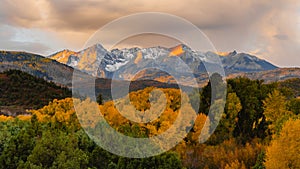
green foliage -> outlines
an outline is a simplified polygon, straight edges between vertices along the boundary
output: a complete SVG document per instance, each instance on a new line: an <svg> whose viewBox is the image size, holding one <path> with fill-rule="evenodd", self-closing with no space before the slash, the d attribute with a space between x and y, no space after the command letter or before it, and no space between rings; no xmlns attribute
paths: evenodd
<svg viewBox="0 0 300 169"><path fill-rule="evenodd" d="M287 103L286 99L278 90L274 90L272 93L268 94L268 96L263 102L264 112L265 118L266 116L266 121L270 123L269 126L268 126L272 133L276 133L278 134L283 124L288 118L292 116L292 112L288 111L287 108Z"/></svg>
<svg viewBox="0 0 300 169"><path fill-rule="evenodd" d="M299 143L299 120L287 120L292 112L297 115L299 110L300 101L296 98L287 96L290 89L286 85L284 90L276 84L265 84L261 81L240 78L228 80L228 93L224 112L215 132L206 144L199 144L199 135L208 133L209 126L216 125L213 118L206 115L210 108L216 110L220 108L217 104L211 108L211 97L216 98L215 103L222 103L221 92L224 85L222 78L216 74L211 80L216 92L212 97L210 84L204 87L200 94L201 103L200 112L197 116L195 123L191 131L186 138L170 151L154 157L139 159L135 159L120 157L110 153L100 147L92 140L88 136L80 126L74 108L73 99L67 98L60 100L55 99L41 109L31 111L32 115L30 120L23 118L9 118L1 115L0 122L0 169L13 168L31 168L35 169L50 168L88 168L92 169L101 168L126 168L130 169L157 168L218 168L253 168L257 169L274 168L273 163L282 162L282 168L294 167L298 165ZM173 124L177 117L179 108L183 109L183 118L187 117L195 110L186 108L187 103L181 104L181 98L187 96L176 89L162 89L167 99L165 110L158 119L145 124L130 122L119 113L114 102L109 101L100 105L87 99L83 102L89 103L81 111L86 112L94 106L100 109L107 122L119 132L131 137L150 137L164 132ZM147 112L151 114L150 93L155 88L147 88L140 91L133 92L129 95L131 104L137 109L143 112L145 117ZM91 128L104 127L100 121L93 121L98 114L91 113L86 116ZM280 132L279 136L269 132L273 124ZM22 80L22 76L12 72L14 79ZM134 111L126 106L120 108L129 113ZM1 74L0 79L6 79L12 75ZM271 139L271 144L267 146L268 142L267 138ZM121 98L116 104L123 103ZM59 91L62 89L51 86ZM12 91L18 89L12 87ZM154 107L158 109L159 105Z"/></svg>
<svg viewBox="0 0 300 169"><path fill-rule="evenodd" d="M210 105L212 104L211 101L213 100L226 99L226 98L222 96L225 96L226 86L222 78L223 77L216 73L214 73L210 78L210 80L206 86L204 87L203 88L201 92L200 99L201 103L200 104L200 112L204 113L207 115L209 112Z"/></svg>
<svg viewBox="0 0 300 169"><path fill-rule="evenodd" d="M96 99L97 103L100 105L104 104L103 103L103 101L102 94L98 94L97 98Z"/></svg>
<svg viewBox="0 0 300 169"><path fill-rule="evenodd" d="M121 158L123 157L118 158L116 168L136 169L141 169L145 168L154 169L158 168L159 169L179 169L183 168L183 167L179 158L175 153L170 153L165 153L159 156L152 157L148 158L137 159ZM111 167L111 162L110 165Z"/></svg>
<svg viewBox="0 0 300 169"><path fill-rule="evenodd" d="M17 168L18 164L23 162L26 161L28 155L30 155L32 150L34 147L35 143L34 134L33 132L28 125L28 122L18 121L18 120L13 123L8 123L4 124L7 128L9 133L5 133L10 135L3 143L3 151L1 151L0 160L0 168ZM3 138L0 139L3 141ZM23 127L21 126L24 125Z"/></svg>
<svg viewBox="0 0 300 169"><path fill-rule="evenodd" d="M300 96L300 79L298 78L294 78L296 79L289 79L282 82L279 82L278 85L279 90L287 97L294 98Z"/></svg>
<svg viewBox="0 0 300 169"><path fill-rule="evenodd" d="M47 168L51 169L58 168L68 168L72 169L89 168L183 168L182 164L178 155L170 152L154 157L142 159L133 159L120 157L112 154L104 150L95 144L86 134L82 129L72 127L68 127L68 125L72 125L69 120L76 120L72 118L63 121L59 121L59 116L74 112L72 105L72 99L63 99L65 100L54 101L44 108L35 111L31 119L32 120L22 121L16 118L10 121L0 122L0 126L3 131L0 135L0 168L6 169L15 168L34 168L38 169L43 168ZM145 137L145 133L141 133L139 127L134 125L132 126L124 125L119 128L120 132L124 132L128 135L135 137ZM45 116L49 120L45 121ZM64 125L56 125L60 123Z"/></svg>
<svg viewBox="0 0 300 169"><path fill-rule="evenodd" d="M233 137L233 132L236 127L236 125L238 121L238 113L242 110L242 106L240 100L236 94L236 93L232 92L234 93L228 93L227 96L224 113L223 112L222 116L221 120L220 120L215 132L213 134L208 141L208 143L214 145L222 143L225 140L227 140Z"/></svg>
<svg viewBox="0 0 300 169"><path fill-rule="evenodd" d="M237 95L242 105L242 109L238 114L238 121L234 133L235 137L239 137L241 142L245 143L246 141L256 137L262 138L266 138L266 128L267 124L265 122L263 114L263 105L262 101L266 98L268 93L269 93L275 88L275 84L263 84L263 81L255 80L253 81L249 79L245 78L239 78L233 79L228 80L229 88L233 90Z"/></svg>
<svg viewBox="0 0 300 169"><path fill-rule="evenodd" d="M50 131L45 131L41 139L37 143L34 148L32 152L28 157L27 165L31 164L29 165L37 166L45 168L86 168L88 164L88 157L83 151L78 148L78 142L77 138L67 134L58 130L52 130Z"/></svg>
<svg viewBox="0 0 300 169"><path fill-rule="evenodd" d="M265 151L260 151L262 152L258 155L256 163L253 167L253 169L265 169L265 164L264 166L265 160Z"/></svg>
<svg viewBox="0 0 300 169"><path fill-rule="evenodd" d="M300 99L298 98L294 98L290 100L287 106L287 109L297 115L299 115L300 113Z"/></svg>

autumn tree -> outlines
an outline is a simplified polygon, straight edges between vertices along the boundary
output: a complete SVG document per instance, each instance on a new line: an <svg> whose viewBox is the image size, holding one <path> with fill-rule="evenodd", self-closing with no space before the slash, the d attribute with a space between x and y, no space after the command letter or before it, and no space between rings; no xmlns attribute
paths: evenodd
<svg viewBox="0 0 300 169"><path fill-rule="evenodd" d="M228 129L229 136L230 135L232 135L234 129L235 129L237 121L238 121L238 114L242 109L242 105L238 96L234 92L232 93L228 93L227 98L226 104L225 107L225 112L226 116L225 117L226 121L223 122L225 127Z"/></svg>
<svg viewBox="0 0 300 169"><path fill-rule="evenodd" d="M222 111L222 117L220 120L215 132L213 134L209 140L208 144L217 144L221 143L225 140L229 139L233 137L233 132L235 128L238 121L238 113L241 111L242 107L239 97L233 92L227 94L226 104L225 105L225 109L223 113Z"/></svg>
<svg viewBox="0 0 300 169"><path fill-rule="evenodd" d="M196 119L192 130L189 134L190 138L190 141L193 143L199 143L199 142L201 138L199 138L200 134L205 135L205 134L207 135L209 131L209 124L205 125L206 119L207 121L207 116L205 114L201 113L199 114L198 114ZM203 132L205 133L202 133Z"/></svg>
<svg viewBox="0 0 300 169"><path fill-rule="evenodd" d="M287 101L285 97L277 90L275 90L271 93L267 95L269 96L263 101L264 113L265 116L267 121L270 123L269 126L268 126L271 131L271 133L278 133L281 128L282 124L292 115L292 112L288 111L287 108Z"/></svg>
<svg viewBox="0 0 300 169"><path fill-rule="evenodd" d="M240 100L242 107L241 111L238 114L238 121L233 133L235 137L239 138L239 140L243 143L247 142L246 141L256 137L265 138L266 134L265 129L267 124L265 122L263 115L263 105L262 101L267 97L267 94L274 90L275 84L263 84L263 81L259 80L252 80L245 78L238 78L236 79L230 79L227 81L229 89L230 87L233 93L234 91Z"/></svg>
<svg viewBox="0 0 300 169"><path fill-rule="evenodd" d="M300 166L300 133L300 119L296 119L298 120L289 120L284 124L279 136L272 141L270 145L267 149L266 156L266 161L265 163L266 167L271 169L276 168L299 168Z"/></svg>

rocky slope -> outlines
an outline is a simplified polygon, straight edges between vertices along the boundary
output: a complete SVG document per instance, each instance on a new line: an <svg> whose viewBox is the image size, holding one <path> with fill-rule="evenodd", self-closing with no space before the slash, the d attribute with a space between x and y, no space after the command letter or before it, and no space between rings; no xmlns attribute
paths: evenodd
<svg viewBox="0 0 300 169"><path fill-rule="evenodd" d="M124 70L127 72L126 76L119 77L124 80L128 80L134 76L129 72L135 72L131 69L137 69L141 64L148 65L155 61L161 64L165 63L168 57L177 56L181 58L192 70L196 75L206 73L206 66L219 66L214 64L217 63L211 58L219 58L226 73L229 74L244 72L256 72L276 69L277 67L266 61L245 53L238 53L235 51L222 56L212 52L206 52L194 51L187 46L182 44L172 48L157 47L145 48L115 49L108 51L99 44L97 44L79 52L74 52L66 50L62 51L48 57L87 73L104 78L112 78L113 74L120 69Z"/></svg>
<svg viewBox="0 0 300 169"><path fill-rule="evenodd" d="M69 66L63 64L56 61L39 55L23 52L4 51L0 51L0 72L3 72L7 70L14 69L23 71L40 78L42 78L48 81L52 81L58 84L71 87L72 83L71 82L72 78L73 68Z"/></svg>

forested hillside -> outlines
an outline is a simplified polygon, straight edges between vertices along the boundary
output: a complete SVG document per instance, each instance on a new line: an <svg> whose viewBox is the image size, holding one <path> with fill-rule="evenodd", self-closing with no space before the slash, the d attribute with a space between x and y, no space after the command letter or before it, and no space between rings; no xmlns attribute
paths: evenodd
<svg viewBox="0 0 300 169"><path fill-rule="evenodd" d="M206 143L200 144L198 139L208 115L208 111L211 105L211 88L210 83L201 90L201 99L200 110L186 109L186 103L180 106L181 96L185 97L185 93L181 94L179 89L161 89L166 95L166 107L159 119L143 124L130 121L121 115L116 108L116 104L122 104L122 98L118 102L108 101L97 106L108 123L119 132L132 137L150 137L164 132L173 125L178 115L180 108L184 108L185 118L192 112L197 111L196 121L186 138L170 151L155 157L140 159L133 159L116 156L102 149L86 135L82 128L82 124L89 124L88 127L96 129L101 126L101 121L94 120L98 114L88 114L87 110L96 104L89 99L82 100L87 106L82 109L86 112L84 120L88 122L80 124L71 98L59 100L55 99L48 105L36 110L32 110L30 116L21 116L13 117L0 116L0 125L1 129L0 138L0 168L113 168L126 168L130 169L143 168L189 168L193 169L204 168L224 168L229 169L252 168L257 169L268 168L272 169L277 167L284 168L299 168L300 134L300 119L299 114L300 100L292 94L298 88L291 88L294 83L290 81L278 83L266 84L261 81L244 78L228 79L227 84L228 93L224 112L221 120L215 132ZM149 93L157 88L150 87L130 93L129 98L136 109L145 112L144 117L150 112ZM135 110L123 106L123 111L130 113ZM75 102L81 100L75 99Z"/></svg>
<svg viewBox="0 0 300 169"><path fill-rule="evenodd" d="M58 86L52 82L48 82L41 78L38 78L21 71L17 70L11 70L0 73L0 106L1 110L13 108L20 108L21 110L30 109L37 109L42 107L46 105L54 99L61 99L73 96L70 90L66 88Z"/></svg>

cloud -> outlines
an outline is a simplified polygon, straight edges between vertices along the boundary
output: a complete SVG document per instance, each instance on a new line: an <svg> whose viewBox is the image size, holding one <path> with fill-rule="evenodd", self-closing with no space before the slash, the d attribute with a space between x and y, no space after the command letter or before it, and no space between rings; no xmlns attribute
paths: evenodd
<svg viewBox="0 0 300 169"><path fill-rule="evenodd" d="M280 40L288 40L288 38L289 40L288 35L284 34L277 34L272 37L279 39Z"/></svg>
<svg viewBox="0 0 300 169"><path fill-rule="evenodd" d="M26 1L16 0L8 1L2 5L2 12L8 22L18 25L28 27L43 26L50 27L54 29L81 30L95 30L112 20L122 16L138 12L165 12L177 15L186 18L201 28L206 29L219 29L223 27L228 27L242 23L251 21L263 13L269 8L270 4L262 1L247 1L233 0L229 2L225 0L207 0L189 1L187 2L179 0L168 1L154 0L153 1L143 0L120 1L118 0L102 1L88 0L84 1L80 0L67 0L63 1L57 0L48 1L42 0L38 1L32 0Z"/></svg>
<svg viewBox="0 0 300 169"><path fill-rule="evenodd" d="M38 11L37 12L38 7L36 1L27 1L25 4L23 1L11 0L5 0L1 3L0 10L0 19L1 23L5 23L18 26L23 26L25 27L30 26L34 23L38 22L42 19L41 18Z"/></svg>
<svg viewBox="0 0 300 169"><path fill-rule="evenodd" d="M34 28L34 29L23 28L15 27L7 25L0 24L0 48L3 50L19 50L36 53L41 54L51 53L56 51L56 50L61 48L61 46L64 46L63 42L62 42L54 36L52 32Z"/></svg>
<svg viewBox="0 0 300 169"><path fill-rule="evenodd" d="M299 34L300 30L297 26L297 21L300 16L299 12L297 12L300 8L300 2L295 0L289 0L285 1L279 1L273 5L272 9L256 24L257 32L257 39L255 43L261 50L265 58L279 65L284 66L300 66L300 60L298 55L300 51L299 45L300 47Z"/></svg>
<svg viewBox="0 0 300 169"><path fill-rule="evenodd" d="M5 44L1 39L0 42L1 46L0 50L18 51L23 51L30 52L42 55L51 51L53 52L53 48L52 50L48 47L40 43L31 42L27 42L9 41L5 41ZM6 45L1 45L4 44Z"/></svg>
<svg viewBox="0 0 300 169"><path fill-rule="evenodd" d="M299 24L300 20L300 0L262 0L258 1L248 0L192 0L188 1L176 0L168 0L164 1L160 0L132 0L128 1L110 0L64 0L66 1L54 0L50 1L44 0L30 0L26 1L18 0L5 0L0 7L0 22L7 25L20 29L24 28L29 29L42 30L53 33L57 39L63 42L61 48L70 48L74 50L81 48L92 33L102 26L119 17L139 12L164 12L176 15L187 19L205 32L219 51L228 51L235 50L246 52L257 51L265 58L278 65L300 65L300 59L297 58L299 52L300 40L300 28ZM144 26L136 24L137 25L129 25L113 31L106 36L112 36L125 29L130 29L131 26ZM4 35L0 33L0 37L11 36L11 34ZM38 48L37 52L43 53ZM286 59L287 56L292 59Z"/></svg>

